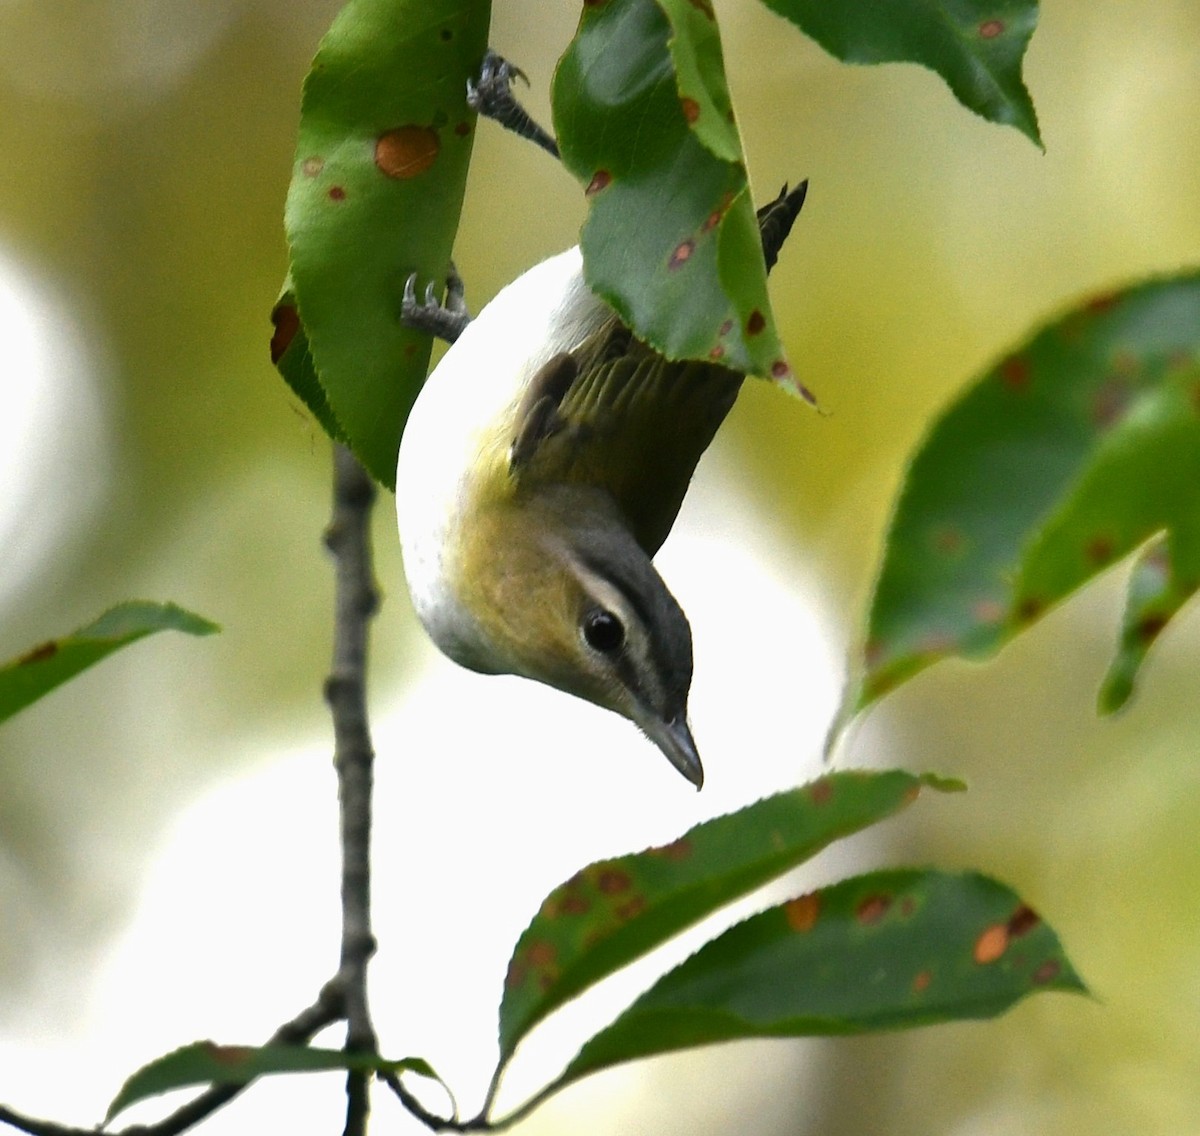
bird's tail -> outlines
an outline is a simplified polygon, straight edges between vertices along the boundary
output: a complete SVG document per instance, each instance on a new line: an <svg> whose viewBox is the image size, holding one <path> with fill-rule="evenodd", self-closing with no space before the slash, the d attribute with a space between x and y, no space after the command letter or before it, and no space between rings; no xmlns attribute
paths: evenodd
<svg viewBox="0 0 1200 1136"><path fill-rule="evenodd" d="M777 198L757 209L757 215L767 272L771 270L777 261L779 252L788 236L805 200L808 184L807 178L789 193L786 183Z"/></svg>

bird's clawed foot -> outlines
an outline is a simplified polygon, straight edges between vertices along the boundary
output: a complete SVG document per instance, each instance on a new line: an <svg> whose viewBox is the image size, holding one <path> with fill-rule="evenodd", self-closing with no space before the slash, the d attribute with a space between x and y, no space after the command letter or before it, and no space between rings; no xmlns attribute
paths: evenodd
<svg viewBox="0 0 1200 1136"><path fill-rule="evenodd" d="M472 319L466 305L464 284L452 262L446 278L446 299L444 304L438 302L432 282L427 285L423 301L419 301L416 294L417 273L411 274L405 282L401 307L401 321L405 327L428 333L449 343L454 343Z"/></svg>
<svg viewBox="0 0 1200 1136"><path fill-rule="evenodd" d="M512 92L512 83L517 77L529 83L522 71L489 48L485 54L477 80L467 82L467 104L478 113L493 120L522 137L533 142L555 157L560 157L555 139L533 119L518 102Z"/></svg>

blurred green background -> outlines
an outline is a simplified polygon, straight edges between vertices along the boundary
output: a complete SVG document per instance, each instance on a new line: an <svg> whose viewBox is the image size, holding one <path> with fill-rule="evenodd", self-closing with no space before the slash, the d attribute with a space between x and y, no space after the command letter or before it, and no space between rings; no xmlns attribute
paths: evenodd
<svg viewBox="0 0 1200 1136"><path fill-rule="evenodd" d="M202 644L167 635L140 645L11 722L0 737L0 1049L34 1054L47 1036L76 1029L76 987L134 914L158 842L190 799L286 748L327 736L320 686L329 646L330 574L318 541L328 508L328 446L268 363L269 312L285 268L281 218L306 63L338 5L326 0L4 0L0 19L0 299L0 419L29 424L30 357L18 351L20 315L40 310L53 402L21 439L4 433L7 513L0 509L0 655L79 625L123 597L173 599L222 623L224 634ZM773 280L774 304L793 364L830 413L822 418L762 385L750 384L721 440L758 517L835 619L838 651L852 642L905 456L947 398L1034 325L1085 293L1197 262L1200 251L1200 7L1192 0L1054 0L1046 5L1025 66L1047 150L971 116L932 75L914 67L853 68L838 64L755 3L717 4L757 198L807 175L811 195ZM1098 999L1036 998L999 1022L771 1050L822 1063L811 1089L760 1082L734 1112L695 1119L670 1096L689 1080L651 1071L656 1109L611 1131L745 1131L839 1134L1200 1133L1200 709L1194 604L1161 639L1130 712L1115 722L1096 721L1093 701L1117 627L1122 567L984 667L945 663L889 699L850 740L839 759L938 769L970 780L967 798L922 808L892 833L893 852L913 861L983 868L1015 884L1056 926ZM539 151L481 127L457 255L473 308L527 266L574 241L584 211L579 189ZM552 65L573 31L576 8L497 2L492 43L532 76L527 106L545 122ZM419 633L407 608L388 497L379 511L376 542L387 601L376 627L373 689L392 692L404 684ZM746 625L743 667L788 667L787 642L760 646ZM727 1055L713 1067L736 1103L747 1058ZM560 1124L578 1107L601 1109L604 1095L585 1087L563 1100ZM263 1034L301 1005L309 990L260 1018ZM0 1077L0 1100L21 1104L20 1087Z"/></svg>

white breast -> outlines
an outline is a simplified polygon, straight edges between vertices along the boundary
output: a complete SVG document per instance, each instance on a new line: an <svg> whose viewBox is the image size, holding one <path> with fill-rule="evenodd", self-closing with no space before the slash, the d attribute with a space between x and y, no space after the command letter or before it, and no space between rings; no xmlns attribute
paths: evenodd
<svg viewBox="0 0 1200 1136"><path fill-rule="evenodd" d="M396 488L397 515L406 576L416 613L439 648L456 661L475 669L492 670L471 619L458 602L444 552L459 523L485 446L498 427L510 432L517 404L531 377L556 353L574 348L606 318L610 311L583 283L580 250L576 247L540 263L499 292L462 333L427 379L410 415L400 446Z"/></svg>

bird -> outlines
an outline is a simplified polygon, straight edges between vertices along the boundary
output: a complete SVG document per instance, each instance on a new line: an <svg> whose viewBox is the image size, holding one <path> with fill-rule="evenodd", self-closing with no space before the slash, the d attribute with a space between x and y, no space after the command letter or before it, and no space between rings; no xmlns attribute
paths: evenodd
<svg viewBox="0 0 1200 1136"><path fill-rule="evenodd" d="M430 285L421 304L410 277L405 290L404 321L453 341L420 390L402 434L397 467L396 507L404 569L416 614L436 646L452 660L476 672L524 675L630 719L698 790L705 776L687 716L693 668L692 637L688 619L651 561L673 526L698 461L734 404L745 376L714 362L670 361L638 338L585 282L579 246L538 263L496 294L473 320L467 314L460 280L452 273L443 307ZM769 271L806 197L806 181L757 211Z"/></svg>

